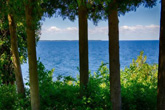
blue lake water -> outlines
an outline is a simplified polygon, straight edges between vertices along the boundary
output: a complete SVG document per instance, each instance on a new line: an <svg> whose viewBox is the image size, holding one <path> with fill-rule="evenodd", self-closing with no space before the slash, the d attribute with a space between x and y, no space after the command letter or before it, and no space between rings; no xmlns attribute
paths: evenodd
<svg viewBox="0 0 165 110"><path fill-rule="evenodd" d="M54 76L63 75L70 75L74 77L76 77L79 72L77 69L79 65L79 50L78 41L39 41L37 45L37 55L38 59L40 56L40 61L44 64L47 69L50 70L53 68L55 68ZM159 42L160 41L120 41L120 61L121 69L123 69L127 66L128 68L133 59L136 59L137 57L140 53L140 51L144 51L144 55L148 56L147 57L147 63L151 64L156 63L158 63ZM89 69L92 72L96 71L100 65L103 60L104 64L109 62L108 45L108 41L89 41ZM24 64L22 65L23 77L27 77L28 73L28 64Z"/></svg>

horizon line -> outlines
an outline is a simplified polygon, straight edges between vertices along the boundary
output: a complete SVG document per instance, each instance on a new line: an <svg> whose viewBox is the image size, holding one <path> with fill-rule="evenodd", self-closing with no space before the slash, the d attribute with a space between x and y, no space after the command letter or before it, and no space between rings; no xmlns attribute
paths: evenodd
<svg viewBox="0 0 165 110"><path fill-rule="evenodd" d="M144 40L120 40L118 41L159 41L159 39L157 40L152 39L154 40L151 39L151 40L150 39L146 40L148 39ZM38 40L41 41L80 41L78 40ZM87 40L90 41L110 41L108 40Z"/></svg>

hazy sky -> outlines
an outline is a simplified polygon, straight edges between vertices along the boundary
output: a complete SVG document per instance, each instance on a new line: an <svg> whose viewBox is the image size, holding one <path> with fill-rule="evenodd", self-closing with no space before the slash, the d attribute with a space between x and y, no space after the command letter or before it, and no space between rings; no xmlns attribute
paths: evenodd
<svg viewBox="0 0 165 110"><path fill-rule="evenodd" d="M127 13L123 16L120 16L119 19L119 33L120 40L158 40L159 36L160 15L160 3L156 3L158 4L153 8L145 8L142 6L137 9L136 12L131 12ZM77 18L74 22L72 22L67 19L63 21L64 20L60 17L56 18L52 17L53 18L46 18L45 21L41 21L43 22L41 33L42 33L41 36L40 40L78 40L78 22ZM93 25L93 23L92 21L88 21L88 39L91 40L108 40L108 21L100 21L97 26Z"/></svg>

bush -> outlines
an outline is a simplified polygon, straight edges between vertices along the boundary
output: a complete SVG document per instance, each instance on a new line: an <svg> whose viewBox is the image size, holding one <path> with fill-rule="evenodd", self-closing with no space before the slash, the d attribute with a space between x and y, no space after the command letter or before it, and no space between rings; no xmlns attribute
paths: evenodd
<svg viewBox="0 0 165 110"><path fill-rule="evenodd" d="M110 94L109 71L106 64L102 63L97 72L92 73L94 74L89 73L89 81L87 89L86 87L86 92L82 98L80 96L79 77L76 79L69 76L58 76L56 81L53 81L53 70L49 71L45 69L44 65L38 61L39 84L40 100L42 110L80 110L111 110ZM122 110L152 110L156 109L157 82L157 75L158 65L156 64L150 65L146 63L146 57L147 56L143 57L143 52L141 52L136 61L134 59L129 68L126 67L124 70L121 70L121 74L122 106ZM10 86L0 85L0 109L16 109L21 110L26 109L30 109L30 98L29 89L27 89L26 94L26 99L18 100L19 96L16 93L15 86ZM29 85L29 83L26 84Z"/></svg>
<svg viewBox="0 0 165 110"><path fill-rule="evenodd" d="M102 63L98 71L93 74L89 73L89 80L88 87L86 90L85 96L82 98L79 97L79 90L80 92L79 83L79 78L75 79L69 76L67 77L63 77L59 76L56 81L52 82L52 77L53 71L48 71L45 73L42 71L46 71L42 63L38 63L40 64L40 66L39 70L42 70L39 72L40 78L40 87L41 103L43 110L46 109L54 109L61 110L66 109L70 110L71 109L81 110L87 109L85 110L97 109L95 110L107 109L107 110L111 109L110 96L110 92L109 87L110 89L109 78L109 71L106 65L107 64ZM125 69L121 71L121 78L122 100L122 104L123 110L152 110L156 109L157 79L157 72L158 66L157 64L151 65L147 64L146 61L146 57L147 56L143 57L143 52L141 52L136 61L134 59L129 68L125 68Z"/></svg>
<svg viewBox="0 0 165 110"><path fill-rule="evenodd" d="M27 97L23 99L17 94L15 85L0 85L0 110L29 110L30 108L30 104L29 106L30 101L28 97Z"/></svg>
<svg viewBox="0 0 165 110"><path fill-rule="evenodd" d="M0 110L12 110L14 107L10 105L15 105L16 94L16 90L14 86L10 85L7 86L5 85L1 86L0 87Z"/></svg>
<svg viewBox="0 0 165 110"><path fill-rule="evenodd" d="M156 64L150 65L146 63L146 58L148 57L143 57L143 53L142 51L139 57L138 55L137 61L133 60L133 62L131 63L129 68L125 68L122 72L121 70L121 79L122 95L123 109L126 110L154 110L156 109L157 95L157 81L158 69L158 65Z"/></svg>

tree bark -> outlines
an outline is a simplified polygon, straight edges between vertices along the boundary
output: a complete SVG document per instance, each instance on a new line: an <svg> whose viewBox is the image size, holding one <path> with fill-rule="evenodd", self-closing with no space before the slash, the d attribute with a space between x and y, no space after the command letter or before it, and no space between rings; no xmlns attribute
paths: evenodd
<svg viewBox="0 0 165 110"><path fill-rule="evenodd" d="M80 65L80 86L81 90L85 87L87 86L88 82L88 76L89 78L88 71L88 28L87 13L87 8L84 6L80 6L78 11L79 19L79 55L80 59L79 57L80 61L79 59Z"/></svg>
<svg viewBox="0 0 165 110"><path fill-rule="evenodd" d="M110 72L110 92L112 105L112 109L115 110L121 110L121 93L120 76L120 68L119 51L119 32L118 28L119 30L118 24L119 20L118 22L118 13L117 8L112 8L111 10L111 7L114 7L115 3L115 0L114 0L113 4L110 6L108 19L109 25L109 58L110 56L109 60L110 64L109 66Z"/></svg>
<svg viewBox="0 0 165 110"><path fill-rule="evenodd" d="M18 94L21 94L24 98L25 96L25 90L23 81L21 67L19 57L18 46L17 42L18 43L17 39L16 30L16 25L14 20L14 16L10 14L8 14L9 29L10 33L11 40L11 44L12 60L14 68L15 76L16 80L17 90Z"/></svg>
<svg viewBox="0 0 165 110"><path fill-rule="evenodd" d="M30 84L30 88L31 102L31 106L32 110L38 110L40 109L39 92L38 76L37 67L36 51L35 36L35 29L34 22L36 22L33 17L32 12L34 12L34 6L30 4L32 4L32 2L37 2L35 1L30 0L27 2L29 2L25 7L26 22L27 28L26 27L27 38L28 54L29 68Z"/></svg>
<svg viewBox="0 0 165 110"><path fill-rule="evenodd" d="M157 100L157 110L165 110L165 0L161 0L161 15L160 30L160 35L159 44L160 42L159 47L159 61L158 76L158 88L157 93L158 91Z"/></svg>

